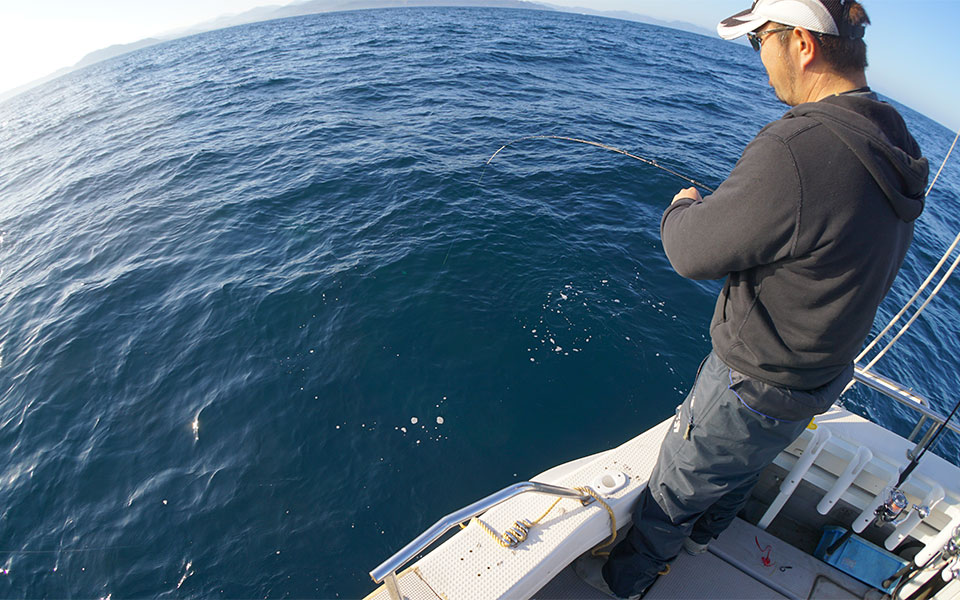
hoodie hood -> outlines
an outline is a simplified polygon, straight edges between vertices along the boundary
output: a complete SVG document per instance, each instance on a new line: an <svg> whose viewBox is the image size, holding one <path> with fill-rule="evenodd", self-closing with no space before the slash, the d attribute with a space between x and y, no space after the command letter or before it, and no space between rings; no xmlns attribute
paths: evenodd
<svg viewBox="0 0 960 600"><path fill-rule="evenodd" d="M874 94L831 96L820 101L798 105L787 113L784 117L807 117L818 121L838 137L855 155L873 177L900 219L908 223L914 221L922 212L924 205L924 193L929 171L928 160L922 157L917 143L909 133L899 113L890 105L876 100Z"/></svg>

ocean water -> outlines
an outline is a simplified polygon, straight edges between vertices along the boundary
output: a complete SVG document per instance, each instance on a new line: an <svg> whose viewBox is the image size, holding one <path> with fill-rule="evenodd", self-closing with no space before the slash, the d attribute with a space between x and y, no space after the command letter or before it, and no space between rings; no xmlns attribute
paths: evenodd
<svg viewBox="0 0 960 600"><path fill-rule="evenodd" d="M722 181L755 131L787 110L774 99L757 56L746 46L642 24L565 14L492 9L406 9L328 14L242 26L169 42L84 69L0 104L0 598L357 598L374 589L367 572L447 512L562 462L617 445L672 414L709 347L707 329L719 283L686 281L672 272L658 240L659 214L684 182L647 165L594 147L535 139L509 146L484 170L484 162L503 144L528 135L563 135L598 140L653 159L712 186ZM878 369L927 395L945 413L958 387L960 303L951 283ZM960 157L953 157L931 196L900 279L881 310L881 324L910 296L959 229ZM858 388L844 402L901 434L913 427L906 412ZM943 127L904 107L903 113L932 163L939 166L954 136ZM960 444L948 435L936 452L957 463Z"/></svg>

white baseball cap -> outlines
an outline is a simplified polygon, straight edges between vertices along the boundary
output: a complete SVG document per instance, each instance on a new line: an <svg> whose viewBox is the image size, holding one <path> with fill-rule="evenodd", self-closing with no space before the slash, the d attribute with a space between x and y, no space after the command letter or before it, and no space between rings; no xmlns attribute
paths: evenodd
<svg viewBox="0 0 960 600"><path fill-rule="evenodd" d="M731 40L756 30L769 21L789 26L800 27L812 32L839 36L843 28L845 37L862 38L865 29L861 26L855 27L845 27L845 0L755 0L750 8L734 15L720 22L717 27L718 34L725 39Z"/></svg>

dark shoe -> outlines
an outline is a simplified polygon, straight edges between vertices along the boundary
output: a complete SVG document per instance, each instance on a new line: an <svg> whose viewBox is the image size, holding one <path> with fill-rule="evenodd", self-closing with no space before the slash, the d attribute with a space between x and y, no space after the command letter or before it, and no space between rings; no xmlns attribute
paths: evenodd
<svg viewBox="0 0 960 600"><path fill-rule="evenodd" d="M702 544L696 542L692 539L688 537L683 541L683 548L686 553L696 557L706 552L709 546L709 542Z"/></svg>
<svg viewBox="0 0 960 600"><path fill-rule="evenodd" d="M623 599L613 593L604 579L602 573L602 568L606 561L606 557L597 557L593 556L588 552L577 559L574 563L574 570L579 577L586 583L609 597L620 600L639 600L643 595L638 595Z"/></svg>

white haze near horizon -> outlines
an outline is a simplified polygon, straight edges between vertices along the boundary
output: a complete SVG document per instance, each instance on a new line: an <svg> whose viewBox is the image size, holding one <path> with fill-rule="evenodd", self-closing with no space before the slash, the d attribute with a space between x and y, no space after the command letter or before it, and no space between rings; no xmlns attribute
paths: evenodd
<svg viewBox="0 0 960 600"><path fill-rule="evenodd" d="M225 15L240 13L259 6L289 3L270 0L166 0L162 3L139 0L84 0L80 2L60 0L0 0L0 51L4 59L0 62L0 93L32 82L60 69L73 66L89 53L112 45L132 43L146 38L159 36Z"/></svg>
<svg viewBox="0 0 960 600"><path fill-rule="evenodd" d="M0 0L0 93L22 86L78 62L88 53L116 44L124 44L162 35L222 16L240 13L259 6L290 4L289 0L167 0L162 3L143 0ZM960 91L956 75L960 70L960 45L953 30L960 17L960 0L862 0L874 21L868 31L871 66L867 75L875 89L923 113L953 130L960 128L960 113L953 104ZM546 0L546 3L599 10L623 10L667 21L680 19L712 31L717 21L749 6L751 0L676 0L670 3L659 0Z"/></svg>

